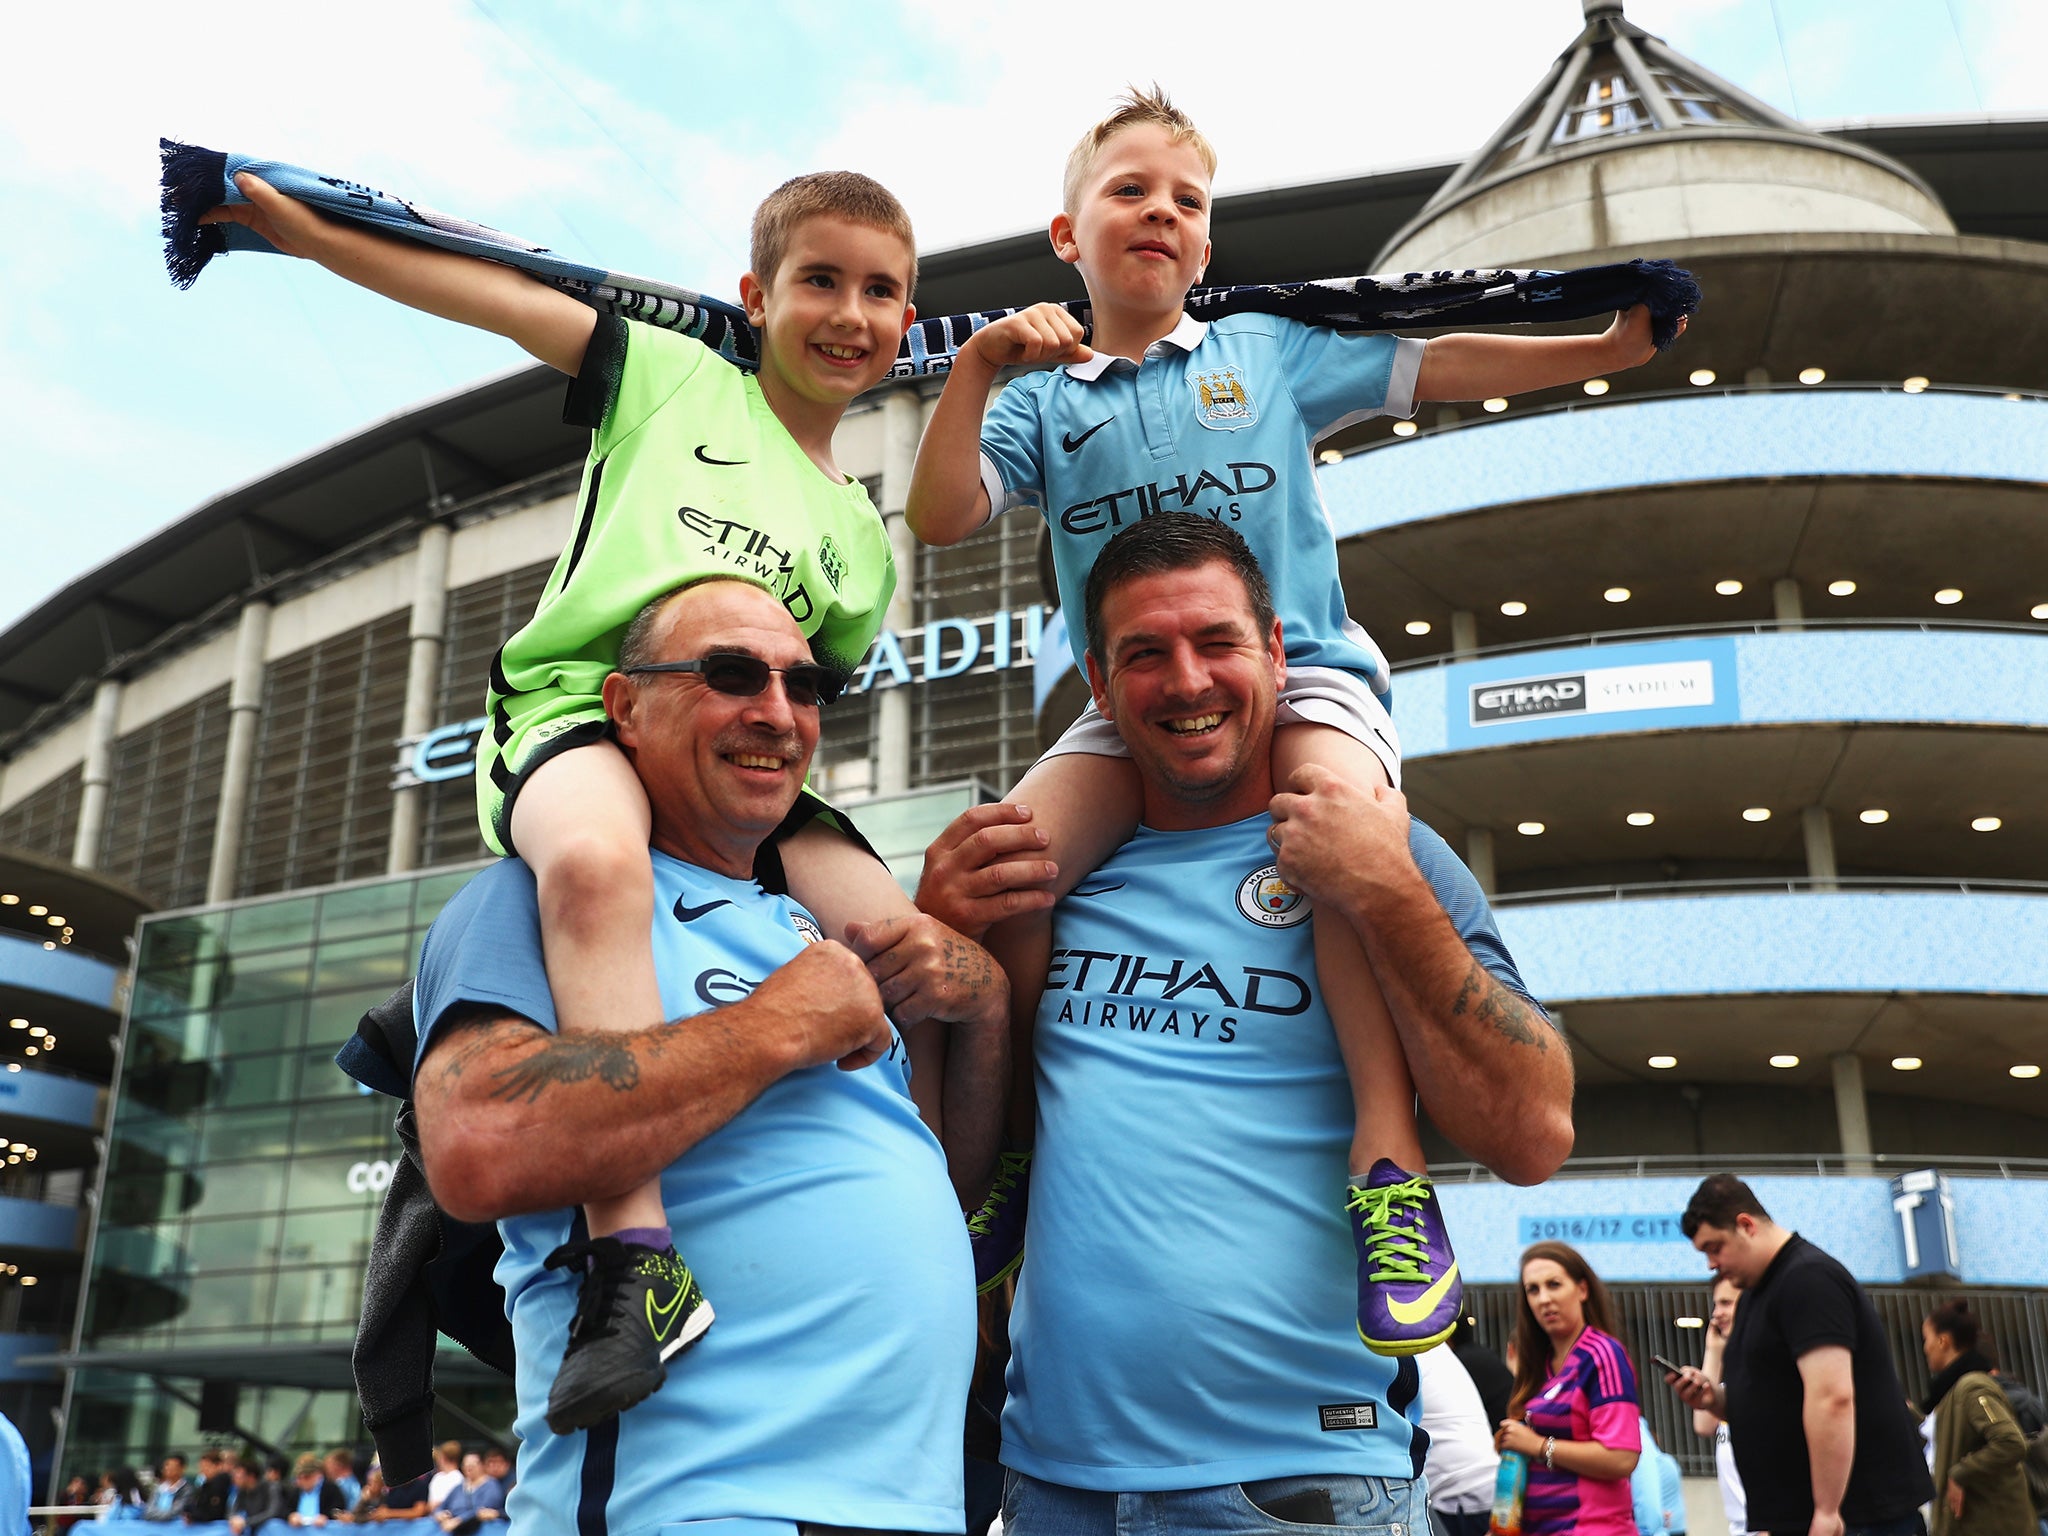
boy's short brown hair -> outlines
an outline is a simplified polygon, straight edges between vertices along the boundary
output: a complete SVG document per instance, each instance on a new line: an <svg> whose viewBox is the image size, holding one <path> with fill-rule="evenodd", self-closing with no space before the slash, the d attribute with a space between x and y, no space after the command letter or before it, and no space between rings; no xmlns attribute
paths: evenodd
<svg viewBox="0 0 2048 1536"><path fill-rule="evenodd" d="M916 246L910 218L900 201L879 183L859 172L837 171L805 174L786 181L759 204L752 222L750 259L753 276L764 285L770 283L786 254L793 232L805 219L829 214L890 234L901 240L910 259L910 290L914 290L917 274Z"/></svg>
<svg viewBox="0 0 2048 1536"><path fill-rule="evenodd" d="M1062 209L1072 215L1082 183L1106 143L1120 131L1149 123L1165 128L1174 143L1193 145L1212 179L1217 165L1216 151L1187 114L1173 104L1164 90L1155 83L1149 90L1128 87L1113 112L1090 128L1081 138L1068 157L1063 181Z"/></svg>

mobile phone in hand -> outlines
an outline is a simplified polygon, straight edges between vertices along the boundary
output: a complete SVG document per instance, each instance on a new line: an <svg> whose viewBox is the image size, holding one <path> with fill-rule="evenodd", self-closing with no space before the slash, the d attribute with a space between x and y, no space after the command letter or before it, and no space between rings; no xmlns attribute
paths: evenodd
<svg viewBox="0 0 2048 1536"><path fill-rule="evenodd" d="M1658 1354L1653 1353L1652 1358L1654 1362L1668 1372L1674 1374L1682 1374L1687 1368L1676 1363Z"/></svg>

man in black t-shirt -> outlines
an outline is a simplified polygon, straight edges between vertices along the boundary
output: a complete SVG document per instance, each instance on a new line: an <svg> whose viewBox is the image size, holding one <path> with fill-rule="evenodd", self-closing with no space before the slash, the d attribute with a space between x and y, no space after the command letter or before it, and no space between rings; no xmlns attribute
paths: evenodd
<svg viewBox="0 0 2048 1536"><path fill-rule="evenodd" d="M1728 1338L1721 1384L1694 1367L1665 1378L1691 1407L1715 1412L1728 1423L1738 1471L1748 1498L1748 1528L1781 1536L1925 1536L1919 1507L1934 1496L1920 1442L1876 1312L1861 1287L1838 1261L1771 1219L1748 1186L1730 1174L1716 1174L1701 1182L1682 1216L1682 1230L1722 1278L1734 1280L1743 1294Z"/></svg>

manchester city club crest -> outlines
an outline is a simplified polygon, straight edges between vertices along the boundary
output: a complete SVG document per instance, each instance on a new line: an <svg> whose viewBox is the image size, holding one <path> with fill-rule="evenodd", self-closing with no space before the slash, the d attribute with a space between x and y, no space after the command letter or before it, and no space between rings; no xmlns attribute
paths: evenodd
<svg viewBox="0 0 2048 1536"><path fill-rule="evenodd" d="M792 910L789 915L791 923L799 935L803 937L806 943L819 943L825 941L825 935L822 929L813 919L803 912Z"/></svg>
<svg viewBox="0 0 2048 1536"><path fill-rule="evenodd" d="M1252 426L1258 421L1257 407L1249 393L1241 371L1234 366L1189 373L1186 378L1194 395L1197 418L1204 427L1216 430L1233 431Z"/></svg>
<svg viewBox="0 0 2048 1536"><path fill-rule="evenodd" d="M1276 865L1269 864L1253 871L1239 885L1236 897L1237 908L1246 919L1261 927L1288 928L1306 921L1312 914L1312 906L1307 896L1289 885L1278 874Z"/></svg>

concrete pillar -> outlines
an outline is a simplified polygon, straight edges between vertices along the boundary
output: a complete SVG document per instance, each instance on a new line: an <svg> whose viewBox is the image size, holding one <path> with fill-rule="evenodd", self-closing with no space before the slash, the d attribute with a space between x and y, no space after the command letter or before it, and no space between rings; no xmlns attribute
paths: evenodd
<svg viewBox="0 0 2048 1536"><path fill-rule="evenodd" d="M1476 616L1472 611L1458 610L1451 614L1451 635L1453 656L1457 659L1467 658L1477 651L1479 647L1476 626Z"/></svg>
<svg viewBox="0 0 2048 1536"><path fill-rule="evenodd" d="M1801 826L1808 876L1816 891L1834 891L1838 874L1830 814L1825 806L1808 806L1801 810Z"/></svg>
<svg viewBox="0 0 2048 1536"><path fill-rule="evenodd" d="M1773 581L1772 592L1774 617L1781 629L1798 630L1803 629L1803 604L1801 586L1796 578L1782 577Z"/></svg>
<svg viewBox="0 0 2048 1536"><path fill-rule="evenodd" d="M883 398L882 480L879 504L890 538L899 579L884 622L899 634L915 622L914 594L918 544L903 515L923 423L921 399L914 385L904 385L891 389ZM912 721L910 688L900 686L880 691L876 696L876 742L875 791L880 794L899 793L910 788Z"/></svg>
<svg viewBox="0 0 2048 1536"><path fill-rule="evenodd" d="M1466 840L1466 863L1484 893L1490 897L1497 893L1497 881L1494 834L1490 828L1475 826L1468 829Z"/></svg>
<svg viewBox="0 0 2048 1536"><path fill-rule="evenodd" d="M1771 383L1771 377L1767 369L1759 365L1754 365L1744 371L1744 384L1748 389L1766 389Z"/></svg>
<svg viewBox="0 0 2048 1536"><path fill-rule="evenodd" d="M1874 1150L1870 1131L1863 1069L1860 1058L1854 1052L1837 1052L1830 1059L1840 1143L1850 1173L1868 1173L1871 1169L1870 1158Z"/></svg>
<svg viewBox="0 0 2048 1536"><path fill-rule="evenodd" d="M97 868L111 782L112 761L123 684L117 679L103 679L96 688L90 723L90 732L82 777L82 793L71 863L83 869Z"/></svg>
<svg viewBox="0 0 2048 1536"><path fill-rule="evenodd" d="M225 902L233 897L249 800L265 674L266 652L272 609L268 602L258 599L246 604L241 613L230 689L228 734L206 894L207 903Z"/></svg>
<svg viewBox="0 0 2048 1536"><path fill-rule="evenodd" d="M421 735L438 723L433 717L437 708L446 628L448 564L452 534L444 524L430 524L422 529L416 553L415 581L409 626L409 664L400 735L410 737ZM420 830L425 807L425 785L415 785L395 791L387 855L387 872L396 875L413 870L418 864Z"/></svg>

